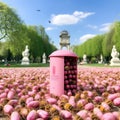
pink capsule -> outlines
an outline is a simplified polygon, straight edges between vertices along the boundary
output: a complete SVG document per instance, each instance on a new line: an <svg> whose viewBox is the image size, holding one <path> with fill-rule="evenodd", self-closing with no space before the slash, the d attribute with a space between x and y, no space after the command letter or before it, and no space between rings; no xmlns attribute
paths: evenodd
<svg viewBox="0 0 120 120"><path fill-rule="evenodd" d="M26 99L26 104L30 103L29 102L33 101L33 97L30 97Z"/></svg>
<svg viewBox="0 0 120 120"><path fill-rule="evenodd" d="M70 73L69 78L72 78L72 75Z"/></svg>
<svg viewBox="0 0 120 120"><path fill-rule="evenodd" d="M27 119L25 120L36 120L38 117L38 113L34 110L33 110L29 112L27 116Z"/></svg>
<svg viewBox="0 0 120 120"><path fill-rule="evenodd" d="M77 103L77 105L80 104L84 105L88 102L84 99L80 99Z"/></svg>
<svg viewBox="0 0 120 120"><path fill-rule="evenodd" d="M103 115L101 120L116 120L115 116L111 113L107 113L103 114Z"/></svg>
<svg viewBox="0 0 120 120"><path fill-rule="evenodd" d="M73 95L72 94L71 90L69 90L67 94L69 96Z"/></svg>
<svg viewBox="0 0 120 120"><path fill-rule="evenodd" d="M58 101L54 98L48 98L47 101L48 102L51 104L56 104L57 102Z"/></svg>
<svg viewBox="0 0 120 120"><path fill-rule="evenodd" d="M5 113L10 115L13 111L14 110L12 106L7 104L6 104L3 109Z"/></svg>
<svg viewBox="0 0 120 120"><path fill-rule="evenodd" d="M61 110L60 115L61 113L61 115L64 119L68 119L72 118L72 115L69 111L65 110Z"/></svg>
<svg viewBox="0 0 120 120"><path fill-rule="evenodd" d="M12 90L8 92L7 97L9 99L10 99L14 98L15 92L14 94L14 90L13 92Z"/></svg>
<svg viewBox="0 0 120 120"><path fill-rule="evenodd" d="M36 94L35 96L35 100L39 100L40 98L40 94Z"/></svg>
<svg viewBox="0 0 120 120"><path fill-rule="evenodd" d="M64 71L65 76L68 72L66 71Z"/></svg>
<svg viewBox="0 0 120 120"><path fill-rule="evenodd" d="M110 106L105 102L102 102L101 105L106 109L104 110L109 111L110 110Z"/></svg>
<svg viewBox="0 0 120 120"><path fill-rule="evenodd" d="M120 118L120 112L119 111L115 111L111 113L115 116L116 120L119 120Z"/></svg>
<svg viewBox="0 0 120 120"><path fill-rule="evenodd" d="M1 93L0 96L0 98L6 98L7 94L8 93Z"/></svg>
<svg viewBox="0 0 120 120"><path fill-rule="evenodd" d="M9 100L8 104L14 106L16 106L18 104L18 100L14 99L10 100Z"/></svg>
<svg viewBox="0 0 120 120"><path fill-rule="evenodd" d="M101 119L103 114L99 108L96 107L93 109L93 113L100 119Z"/></svg>
<svg viewBox="0 0 120 120"><path fill-rule="evenodd" d="M64 78L67 79L68 78L65 74Z"/></svg>
<svg viewBox="0 0 120 120"><path fill-rule="evenodd" d="M69 103L74 107L76 106L75 99L72 95L69 99Z"/></svg>
<svg viewBox="0 0 120 120"><path fill-rule="evenodd" d="M68 84L70 82L67 80L65 80L65 84Z"/></svg>
<svg viewBox="0 0 120 120"><path fill-rule="evenodd" d="M102 102L103 100L104 99L100 96L95 96L94 101L97 102Z"/></svg>
<svg viewBox="0 0 120 120"><path fill-rule="evenodd" d="M93 110L94 106L94 104L92 103L88 103L85 105L85 109L88 110Z"/></svg>
<svg viewBox="0 0 120 120"><path fill-rule="evenodd" d="M116 93L112 94L109 94L108 99L113 101L114 99L118 97L118 94Z"/></svg>
<svg viewBox="0 0 120 120"><path fill-rule="evenodd" d="M55 104L51 105L59 111L61 111L61 108L57 105Z"/></svg>
<svg viewBox="0 0 120 120"><path fill-rule="evenodd" d="M35 108L39 107L39 101L30 101L32 102L28 102L27 105L28 108Z"/></svg>
<svg viewBox="0 0 120 120"><path fill-rule="evenodd" d="M17 111L13 111L15 112L12 112L10 119L11 118L10 120L20 120L20 115Z"/></svg>
<svg viewBox="0 0 120 120"><path fill-rule="evenodd" d="M37 110L37 112L39 116L40 117L44 119L45 120L47 120L49 116L48 112L47 112L43 110Z"/></svg>
<svg viewBox="0 0 120 120"><path fill-rule="evenodd" d="M114 105L119 106L120 108L120 97L116 98L113 100Z"/></svg>
<svg viewBox="0 0 120 120"><path fill-rule="evenodd" d="M83 119L85 120L88 116L88 111L86 110L82 110L78 112L77 115L78 115Z"/></svg>
<svg viewBox="0 0 120 120"><path fill-rule="evenodd" d="M69 89L70 87L70 85L66 85L66 88Z"/></svg>

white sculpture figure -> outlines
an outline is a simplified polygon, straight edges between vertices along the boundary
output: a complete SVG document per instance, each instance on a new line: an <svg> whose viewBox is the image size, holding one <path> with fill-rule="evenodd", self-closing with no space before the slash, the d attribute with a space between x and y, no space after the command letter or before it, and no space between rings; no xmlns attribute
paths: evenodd
<svg viewBox="0 0 120 120"><path fill-rule="evenodd" d="M20 64L25 65L29 65L29 52L28 45L26 45L25 49L22 53L23 59L22 58L22 63Z"/></svg>
<svg viewBox="0 0 120 120"><path fill-rule="evenodd" d="M101 53L100 60L98 63L101 64L103 63L103 57Z"/></svg>
<svg viewBox="0 0 120 120"><path fill-rule="evenodd" d="M42 57L42 63L46 63L46 57L45 52Z"/></svg>
<svg viewBox="0 0 120 120"><path fill-rule="evenodd" d="M112 58L110 62L110 65L113 66L120 66L119 54L116 49L115 45L114 44L112 50L111 54Z"/></svg>
<svg viewBox="0 0 120 120"><path fill-rule="evenodd" d="M87 57L85 53L83 56L83 62L81 63L86 64L87 62Z"/></svg>
<svg viewBox="0 0 120 120"><path fill-rule="evenodd" d="M115 58L113 59L118 58L119 54L116 49L114 44L112 50L111 54L112 58Z"/></svg>

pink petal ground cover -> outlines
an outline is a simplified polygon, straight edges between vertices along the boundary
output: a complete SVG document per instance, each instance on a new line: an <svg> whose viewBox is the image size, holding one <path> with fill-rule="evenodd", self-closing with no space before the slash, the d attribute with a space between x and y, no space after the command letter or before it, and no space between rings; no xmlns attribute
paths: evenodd
<svg viewBox="0 0 120 120"><path fill-rule="evenodd" d="M120 120L120 68L79 68L78 71L78 76L77 91L75 95L74 96L68 95L63 95L59 97L51 94L49 92L50 73L49 68L9 68L7 69L3 68L1 69L0 70L0 117L7 116L12 120L16 119L17 120L73 120Z"/></svg>

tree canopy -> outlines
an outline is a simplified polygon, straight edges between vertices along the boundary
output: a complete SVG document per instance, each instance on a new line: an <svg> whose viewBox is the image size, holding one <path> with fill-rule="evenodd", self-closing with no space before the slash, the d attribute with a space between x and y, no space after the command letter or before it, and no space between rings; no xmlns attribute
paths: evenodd
<svg viewBox="0 0 120 120"><path fill-rule="evenodd" d="M20 28L22 22L19 17L16 13L14 9L13 11L13 9L9 7L5 4L1 2L0 3L0 40L5 39L3 38L9 37L9 35L13 32L19 32Z"/></svg>
<svg viewBox="0 0 120 120"><path fill-rule="evenodd" d="M44 27L40 25L41 26L29 26L24 23L17 14L15 10L9 7L5 4L1 2L0 3L0 40L4 39L4 43L2 42L0 42L0 46L2 46L0 50L0 56L7 58L9 53L12 57L11 59L15 59L20 60L22 56L22 52L25 48L26 45L28 45L30 50L30 58L33 58L34 60L42 57L42 56L44 52L47 56L48 57L50 53L57 49L54 45L50 43L50 39L48 35L46 33Z"/></svg>
<svg viewBox="0 0 120 120"><path fill-rule="evenodd" d="M74 47L74 52L80 57L84 56L82 55L85 54L89 57L94 57L99 58L101 54L106 58L109 60L111 57L111 52L113 45L115 45L118 52L120 52L120 22L118 21L116 21L116 22L112 24L109 32L105 34L99 35L96 36L90 39L89 39L82 44L78 45Z"/></svg>

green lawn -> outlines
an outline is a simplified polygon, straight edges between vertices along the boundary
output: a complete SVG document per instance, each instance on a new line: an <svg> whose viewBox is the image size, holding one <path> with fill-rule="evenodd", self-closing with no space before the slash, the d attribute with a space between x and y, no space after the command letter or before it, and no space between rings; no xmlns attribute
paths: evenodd
<svg viewBox="0 0 120 120"><path fill-rule="evenodd" d="M21 63L11 63L11 64L7 66L3 63L0 63L0 67L8 68L13 67L48 67L51 65L49 63L45 64L41 63L31 63L28 65L21 65ZM88 67L120 67L120 66L111 66L107 64L82 64L84 65L79 65L80 68L80 66L83 67L81 66L85 67L83 66Z"/></svg>
<svg viewBox="0 0 120 120"><path fill-rule="evenodd" d="M108 67L110 65L104 64L86 64L86 66L90 66L93 67L91 66L96 67Z"/></svg>
<svg viewBox="0 0 120 120"><path fill-rule="evenodd" d="M8 68L13 67L49 67L49 63L45 64L41 63L31 63L28 65L21 65L20 63L16 64L17 63L13 63L11 64L6 65L4 64L0 64L0 67Z"/></svg>
<svg viewBox="0 0 120 120"><path fill-rule="evenodd" d="M85 66L88 67L86 66L91 67L120 67L120 66L111 66L108 64L84 64L82 65L78 65L81 66Z"/></svg>

